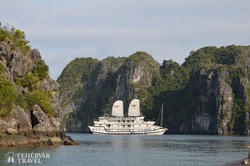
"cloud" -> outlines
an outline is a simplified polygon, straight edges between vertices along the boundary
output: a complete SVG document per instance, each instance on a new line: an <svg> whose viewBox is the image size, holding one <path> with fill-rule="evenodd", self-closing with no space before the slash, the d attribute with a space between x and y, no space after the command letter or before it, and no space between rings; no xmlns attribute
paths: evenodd
<svg viewBox="0 0 250 166"><path fill-rule="evenodd" d="M248 8L250 5L250 1L246 0L236 1L232 0L210 1L191 0L187 1L175 0L123 0L119 1L113 0L104 0L100 1L94 0L78 0L72 1L62 0L48 1L50 0L37 1L25 0L23 1L11 0L0 2L0 8L1 12L0 19L3 23L7 23L25 31L27 35L27 39L31 41L31 45L41 51L43 57L49 66L52 77L57 78L65 66L71 60L77 57L92 57L102 59L108 56L127 56L138 50L149 52L156 59L160 62L164 59L173 59L181 64L191 51L207 45L212 45L219 46L233 44L249 45L250 35L249 29L250 25L250 11Z"/></svg>

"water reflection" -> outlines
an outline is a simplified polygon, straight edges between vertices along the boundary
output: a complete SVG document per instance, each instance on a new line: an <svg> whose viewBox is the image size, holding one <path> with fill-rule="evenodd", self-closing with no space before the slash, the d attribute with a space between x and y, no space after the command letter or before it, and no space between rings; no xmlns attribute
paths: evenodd
<svg viewBox="0 0 250 166"><path fill-rule="evenodd" d="M4 148L0 149L1 161L2 166L4 162L4 154L10 151L16 152L49 152L52 156L50 160L45 162L44 165L52 165L56 166L69 165L75 166L80 165L100 165L104 166L117 165L119 166L134 165L138 166L143 165L221 165L233 161L241 159L247 156L248 150L244 147L250 144L250 140L249 137L213 136L203 136L181 135L146 136L141 135L123 136L109 136L101 135L79 134L71 134L73 139L80 141L80 146L70 146L27 148Z"/></svg>
<svg viewBox="0 0 250 166"><path fill-rule="evenodd" d="M133 166L135 163L140 165L145 164L152 163L152 161L157 161L157 165L160 163L164 164L166 162L178 165L181 163L187 165L191 165L195 163L199 163L199 161L201 165L220 165L224 162L228 162L240 159L246 157L248 150L244 147L250 143L248 137L212 136L203 136L181 135L148 136L102 136L90 135L96 142L90 141L90 146L98 147L99 151L103 151L109 163L116 164L120 164L124 162L130 163L130 161ZM110 154L110 156L106 155Z"/></svg>

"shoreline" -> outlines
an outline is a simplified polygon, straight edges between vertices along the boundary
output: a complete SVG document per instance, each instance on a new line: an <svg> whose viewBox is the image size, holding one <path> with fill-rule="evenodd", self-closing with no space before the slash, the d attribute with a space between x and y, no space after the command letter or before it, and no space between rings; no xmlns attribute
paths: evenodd
<svg viewBox="0 0 250 166"><path fill-rule="evenodd" d="M0 147L32 147L47 146L51 146L70 145L79 145L80 143L76 141L74 141L71 137L66 135L62 136L56 136L38 135L27 136L23 135L11 135L5 134L7 135L0 135Z"/></svg>
<svg viewBox="0 0 250 166"><path fill-rule="evenodd" d="M250 153L249 151L247 158L246 158L239 160L228 163L223 165L224 166L240 166L245 165L246 166L250 166Z"/></svg>

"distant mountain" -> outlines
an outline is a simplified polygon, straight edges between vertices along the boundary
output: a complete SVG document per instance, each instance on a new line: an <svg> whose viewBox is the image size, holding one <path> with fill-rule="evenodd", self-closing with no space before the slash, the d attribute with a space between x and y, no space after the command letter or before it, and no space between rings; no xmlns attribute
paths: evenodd
<svg viewBox="0 0 250 166"><path fill-rule="evenodd" d="M225 47L205 47L196 51L192 51L189 56L181 66L172 60L163 61L162 66L152 58L152 56L145 52L137 52L131 55L127 58L119 58L109 57L101 61L90 58L78 58L69 63L63 71L58 80L60 87L60 102L64 110L66 126L68 131L88 131L88 125L92 123L93 119L103 114L109 112L114 101L120 99L124 101L126 111L130 101L134 98L139 98L141 101L141 110L146 119L156 120L160 110L161 104L164 103L165 118L165 125L169 128L169 132L174 133L220 134L232 134L249 135L250 119L249 121L250 89L249 83L250 77L250 46L236 46L232 45Z"/></svg>

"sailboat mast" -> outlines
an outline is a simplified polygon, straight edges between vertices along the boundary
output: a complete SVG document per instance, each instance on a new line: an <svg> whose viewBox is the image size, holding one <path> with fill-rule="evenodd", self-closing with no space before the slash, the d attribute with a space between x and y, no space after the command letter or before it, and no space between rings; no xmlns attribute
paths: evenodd
<svg viewBox="0 0 250 166"><path fill-rule="evenodd" d="M164 104L162 103L160 115L161 119L160 122L160 126L163 127L163 108Z"/></svg>

